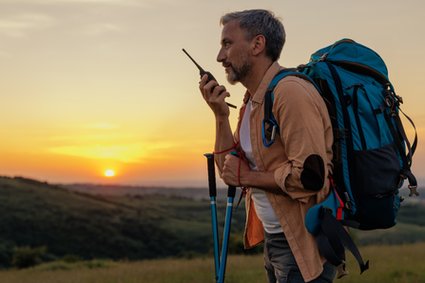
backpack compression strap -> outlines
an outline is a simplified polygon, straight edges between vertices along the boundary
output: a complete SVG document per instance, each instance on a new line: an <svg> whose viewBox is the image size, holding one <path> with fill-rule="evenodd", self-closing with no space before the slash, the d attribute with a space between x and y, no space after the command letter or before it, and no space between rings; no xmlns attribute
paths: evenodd
<svg viewBox="0 0 425 283"><path fill-rule="evenodd" d="M369 268L369 260L365 263L357 247L348 233L342 225L333 215L331 209L322 206L320 213L320 230L316 238L320 254L328 260L332 264L336 266L345 265L345 254L344 247L348 249L352 253L359 265L361 274Z"/></svg>
<svg viewBox="0 0 425 283"><path fill-rule="evenodd" d="M409 197L413 195L418 196L419 194L416 189L417 189L417 182L416 178L411 171L412 159L414 153L416 149L417 143L417 135L416 128L413 122L410 117L408 117L399 107L399 109L412 125L414 128L415 132L415 136L413 144L411 146L404 129L400 118L397 114L395 120L400 133L402 137L406 143L408 150L406 157L407 160L405 165L404 166L402 174L402 178L406 179L407 178L409 183L408 187L410 191Z"/></svg>
<svg viewBox="0 0 425 283"><path fill-rule="evenodd" d="M344 217L344 204L338 194L333 184L333 179L330 178L332 188L327 198L321 202L309 208L305 218L305 225L307 229L315 238L318 246L319 252L322 256L332 264L338 267L338 277L340 278L346 274L345 267L345 248L347 248L355 257L359 265L361 272L367 270L369 265L368 262L364 263L363 259L358 249L350 236L343 226L347 221Z"/></svg>
<svg viewBox="0 0 425 283"><path fill-rule="evenodd" d="M417 133L415 125L410 117L408 116L401 110L400 105L402 103L402 99L396 95L392 86L389 82L388 85L387 94L385 98L385 105L389 108L390 114L383 109L380 111L384 113L385 120L386 120L390 130L398 149L403 162L403 167L402 169L399 187L400 187L404 179L408 179L410 192L409 196L415 195L419 195L417 191L417 182L416 178L411 171L412 159L417 146ZM401 111L404 116L406 117L413 127L415 131L415 136L412 146L404 130L399 114L397 110ZM404 141L407 147L407 153L405 153L403 146L402 147ZM391 121L392 117L394 119L396 126L395 128Z"/></svg>

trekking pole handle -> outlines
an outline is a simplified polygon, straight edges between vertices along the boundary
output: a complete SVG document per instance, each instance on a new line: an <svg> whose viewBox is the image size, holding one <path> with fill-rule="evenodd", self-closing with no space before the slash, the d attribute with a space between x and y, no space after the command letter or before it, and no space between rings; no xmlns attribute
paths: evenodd
<svg viewBox="0 0 425 283"><path fill-rule="evenodd" d="M236 194L236 186L229 186L228 189L228 197L230 197L234 198ZM236 157L240 158L239 154L235 151L232 151L230 154Z"/></svg>
<svg viewBox="0 0 425 283"><path fill-rule="evenodd" d="M209 196L212 197L216 197L217 193L216 184L215 171L214 154L210 153L203 154L207 159L208 176L209 190Z"/></svg>
<svg viewBox="0 0 425 283"><path fill-rule="evenodd" d="M236 187L234 186L228 186L228 195L226 196L233 198L235 197L236 193Z"/></svg>

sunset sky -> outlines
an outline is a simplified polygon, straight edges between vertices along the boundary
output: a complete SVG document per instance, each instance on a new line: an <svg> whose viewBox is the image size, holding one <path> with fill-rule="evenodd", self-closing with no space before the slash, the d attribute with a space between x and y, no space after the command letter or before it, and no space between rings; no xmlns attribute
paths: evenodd
<svg viewBox="0 0 425 283"><path fill-rule="evenodd" d="M382 0L364 1L322 0L275 1L129 0L0 0L0 175L30 177L54 183L85 182L135 184L146 185L207 186L206 162L203 154L213 149L214 133L214 120L212 114L201 98L197 88L199 79L198 72L181 50L185 48L204 68L209 70L232 93L228 101L239 106L244 92L242 86L232 86L227 83L221 65L215 61L218 50L221 30L218 19L226 12L254 8L270 9L283 20L287 34L287 41L279 63L285 66L295 66L307 62L311 53L341 38L348 37L372 48L380 54L387 64L392 81L398 94L404 98L403 110L414 119L420 137L424 137L425 117L425 89L424 85L425 47L425 4L422 0L386 1ZM425 179L425 151L421 142L414 161L414 171L419 179ZM103 176L106 169L115 170L115 176ZM238 111L232 110L232 125L235 125ZM406 122L406 130L412 137L412 131Z"/></svg>

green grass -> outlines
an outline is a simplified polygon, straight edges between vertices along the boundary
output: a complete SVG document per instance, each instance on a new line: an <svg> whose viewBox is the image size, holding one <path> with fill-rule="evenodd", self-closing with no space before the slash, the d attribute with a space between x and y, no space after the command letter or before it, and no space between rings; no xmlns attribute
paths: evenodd
<svg viewBox="0 0 425 283"><path fill-rule="evenodd" d="M102 195L86 194L30 179L0 177L0 228L0 267L11 267L14 247L47 247L47 258L59 258L69 255L75 255L85 259L101 258L138 260L165 257L186 256L192 254L207 254L210 248L211 236L210 208L208 200L198 200L175 196L154 194L135 196L125 195ZM244 212L241 208L234 216L232 229L236 233L241 231L244 223ZM223 204L219 212L220 220L225 218ZM159 242L159 238L167 240Z"/></svg>
<svg viewBox="0 0 425 283"><path fill-rule="evenodd" d="M412 243L419 242L423 242L425 238L425 226L418 225L406 223L398 223L397 225L389 229L376 230L368 231L362 231L353 229L349 230L354 234L354 239L361 245L372 245L381 244L394 245ZM416 215L422 215L421 213ZM422 218L421 216L416 218Z"/></svg>
<svg viewBox="0 0 425 283"><path fill-rule="evenodd" d="M93 261L71 263L55 262L41 265L34 268L23 270L14 270L0 271L0 282L15 283L141 283L163 283L167 282L182 283L214 282L212 258L195 258L193 259L167 259L130 262ZM363 275L359 275L358 269L352 257L348 256L349 275L334 282L349 283L425 283L425 242L407 245L393 246L370 246L361 248L364 257L370 260L370 270L366 271ZM266 282L263 267L262 255L249 256L233 255L228 257L228 263L226 275L226 283L257 283Z"/></svg>

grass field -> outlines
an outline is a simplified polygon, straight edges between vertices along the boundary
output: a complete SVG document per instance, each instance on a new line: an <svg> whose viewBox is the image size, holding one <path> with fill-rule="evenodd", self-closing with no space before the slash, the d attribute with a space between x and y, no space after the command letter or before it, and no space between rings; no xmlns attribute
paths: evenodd
<svg viewBox="0 0 425 283"><path fill-rule="evenodd" d="M172 259L129 262L95 261L71 263L55 262L38 266L34 268L22 270L12 270L0 271L0 282L5 283L139 283L143 282L150 283L189 283L214 282L212 258L195 258L193 259ZM349 275L334 282L349 283L355 283L359 282L372 283L425 283L425 243L407 245L393 246L374 246L361 248L364 257L370 260L370 270L366 271L363 275L359 275L358 268L350 254L349 257ZM265 275L262 266L262 255L248 256L229 256L226 277L226 283L258 283L265 282Z"/></svg>

